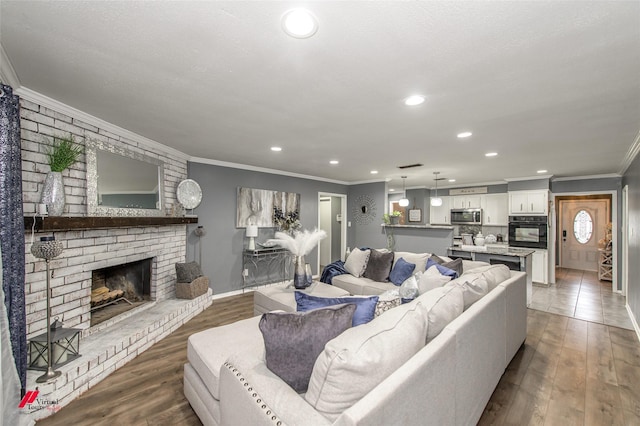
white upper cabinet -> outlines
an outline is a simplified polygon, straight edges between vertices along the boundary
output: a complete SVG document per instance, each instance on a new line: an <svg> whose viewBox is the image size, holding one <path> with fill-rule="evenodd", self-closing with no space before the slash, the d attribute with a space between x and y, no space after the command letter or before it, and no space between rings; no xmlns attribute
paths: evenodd
<svg viewBox="0 0 640 426"><path fill-rule="evenodd" d="M451 197L445 196L439 198L443 200L442 206L435 207L430 205L430 225L450 225L451 223L450 211L451 211Z"/></svg>
<svg viewBox="0 0 640 426"><path fill-rule="evenodd" d="M531 215L547 215L548 211L548 190L538 190L534 191L515 191L509 192L509 215L520 215L524 214Z"/></svg>
<svg viewBox="0 0 640 426"><path fill-rule="evenodd" d="M459 196L455 196L451 197L452 199L451 209L462 209L477 208L481 208L481 201L482 197L479 195L461 195Z"/></svg>
<svg viewBox="0 0 640 426"><path fill-rule="evenodd" d="M508 193L502 193L500 194L487 194L482 197L483 221L483 225L496 226L507 226L509 213L508 204Z"/></svg>

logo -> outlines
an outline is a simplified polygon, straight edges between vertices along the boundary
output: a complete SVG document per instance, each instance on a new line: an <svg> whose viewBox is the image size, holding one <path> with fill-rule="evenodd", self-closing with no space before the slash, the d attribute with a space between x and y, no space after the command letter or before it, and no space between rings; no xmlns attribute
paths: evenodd
<svg viewBox="0 0 640 426"><path fill-rule="evenodd" d="M38 388L31 391L27 391L25 395L22 399L18 405L18 408L27 410L29 412L33 412L42 409L46 409L51 411L55 413L60 410L59 400L51 400L40 398L38 398L39 392Z"/></svg>
<svg viewBox="0 0 640 426"><path fill-rule="evenodd" d="M37 387L35 391L27 391L25 395L20 402L18 406L18 408L24 408L26 404L32 404L36 399L39 393L39 391Z"/></svg>

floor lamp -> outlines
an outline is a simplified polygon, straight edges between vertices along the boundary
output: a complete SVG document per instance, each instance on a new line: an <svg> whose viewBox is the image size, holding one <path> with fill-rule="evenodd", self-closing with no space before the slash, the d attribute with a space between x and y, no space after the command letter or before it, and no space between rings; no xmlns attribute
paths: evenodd
<svg viewBox="0 0 640 426"><path fill-rule="evenodd" d="M41 237L40 241L34 242L31 247L31 253L37 258L44 259L46 263L46 283L47 331L47 371L41 376L36 379L36 383L46 383L52 381L62 374L60 371L54 371L52 367L53 361L53 353L51 339L51 317L50 298L51 294L50 283L50 260L60 255L63 250L62 242L56 241L54 236L50 237Z"/></svg>
<svg viewBox="0 0 640 426"><path fill-rule="evenodd" d="M199 226L194 230L195 236L196 234L199 238L199 263L201 267L202 265L202 237L206 235L206 231L203 226Z"/></svg>

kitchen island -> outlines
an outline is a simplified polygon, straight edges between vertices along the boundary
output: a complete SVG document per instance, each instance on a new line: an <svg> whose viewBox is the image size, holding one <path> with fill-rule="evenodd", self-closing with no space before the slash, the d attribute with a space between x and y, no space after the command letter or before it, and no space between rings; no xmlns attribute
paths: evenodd
<svg viewBox="0 0 640 426"><path fill-rule="evenodd" d="M461 245L461 246L449 247L447 251L449 257L466 259L470 260L483 261L492 264L504 264L511 269L526 272L527 278L527 307L530 303L532 294L532 256L535 250L531 249L511 247L497 244L498 245L480 246Z"/></svg>

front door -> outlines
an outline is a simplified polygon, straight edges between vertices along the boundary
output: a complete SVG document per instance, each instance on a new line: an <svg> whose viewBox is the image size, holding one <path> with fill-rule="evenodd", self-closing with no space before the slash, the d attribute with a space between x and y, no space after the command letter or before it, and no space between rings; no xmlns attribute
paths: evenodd
<svg viewBox="0 0 640 426"><path fill-rule="evenodd" d="M598 241L605 236L607 223L610 222L610 201L606 199L578 199L576 200L561 200L559 208L560 214L560 266L565 268L594 271L598 270L599 251L598 253Z"/></svg>

